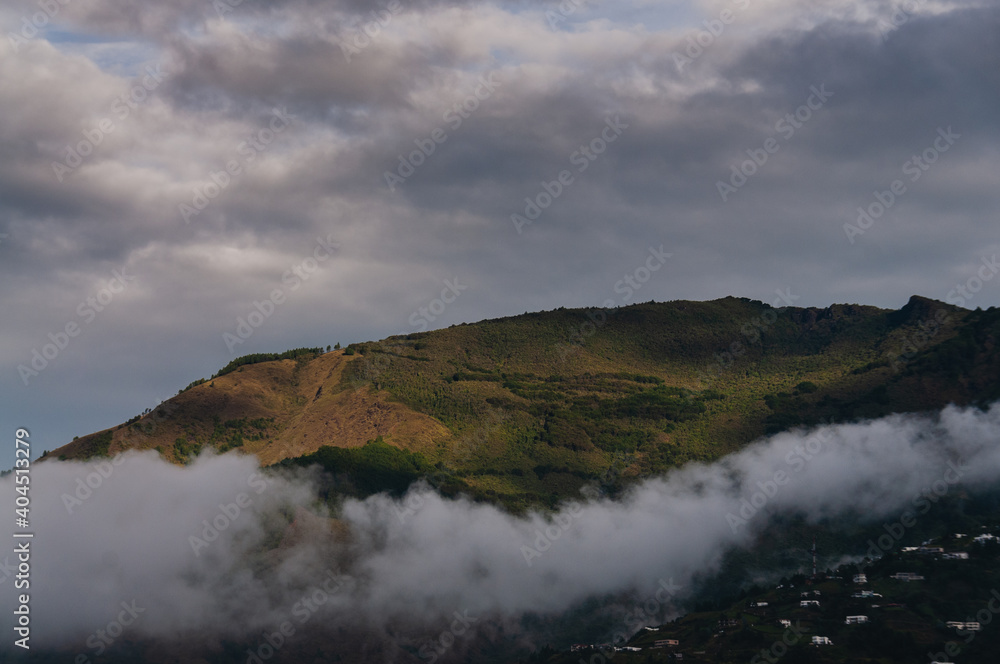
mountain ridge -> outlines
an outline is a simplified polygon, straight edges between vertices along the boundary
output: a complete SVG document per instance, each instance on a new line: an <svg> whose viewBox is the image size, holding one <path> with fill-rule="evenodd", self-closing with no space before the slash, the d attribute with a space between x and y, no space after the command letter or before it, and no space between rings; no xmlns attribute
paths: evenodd
<svg viewBox="0 0 1000 664"><path fill-rule="evenodd" d="M190 386L149 413L105 431L84 436L49 454L64 459L84 459L134 449L155 449L172 462L183 463L205 446L222 452L236 448L257 455L265 465L316 453L324 446L358 448L377 438L453 475L476 494L491 499L550 503L603 475L611 465L623 466L622 481L660 472L688 461L716 459L763 435L792 427L935 409L951 403L981 404L1000 395L998 359L994 350L1000 327L1000 310L970 311L915 295L898 311L857 304L776 308L760 301L730 297L707 302L680 301L636 304L615 309L563 309L499 318L357 344L326 353L319 349L288 359L248 363Z"/></svg>

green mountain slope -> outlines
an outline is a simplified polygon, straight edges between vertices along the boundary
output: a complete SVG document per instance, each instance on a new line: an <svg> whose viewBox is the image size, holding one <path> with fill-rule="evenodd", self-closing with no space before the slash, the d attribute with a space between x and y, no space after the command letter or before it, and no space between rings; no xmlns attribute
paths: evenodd
<svg viewBox="0 0 1000 664"><path fill-rule="evenodd" d="M319 452L324 445L354 449L377 437L415 457L406 464L418 475L433 467L432 481L513 506L553 502L595 482L612 492L624 482L691 461L718 459L764 434L798 425L940 408L949 403L984 403L1000 396L1000 359L995 348L1000 328L1000 310L968 311L916 296L899 311L856 305L780 309L738 297L706 302L645 303L612 310L560 310L522 315L360 344L329 353L300 353L291 359L245 363L225 374L193 386L151 413L115 429L82 438L52 454L78 459L133 448L157 448L167 457L182 463L198 446L239 447L271 463ZM378 487L366 475L384 473L377 462L356 463L341 456L329 462L361 477L366 492ZM364 459L383 459L383 454L365 454Z"/></svg>

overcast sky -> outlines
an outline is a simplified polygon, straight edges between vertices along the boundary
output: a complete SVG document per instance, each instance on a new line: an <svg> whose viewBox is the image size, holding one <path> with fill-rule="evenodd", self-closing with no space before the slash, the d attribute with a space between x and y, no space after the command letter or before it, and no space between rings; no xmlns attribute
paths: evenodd
<svg viewBox="0 0 1000 664"><path fill-rule="evenodd" d="M12 0L0 8L0 321L0 417L9 440L16 427L28 427L37 453L137 414L242 354L357 341L534 310L736 295L772 302L787 288L801 307L853 302L898 308L914 293L982 308L1000 304L1000 281L992 278L1000 195L1000 8L988 1L717 0L527 3L394 0L383 2L131 0ZM642 279L652 249L658 268L639 289L618 285L627 274ZM259 308L256 328L236 345L239 322ZM0 467L10 467L13 456L4 444Z"/></svg>

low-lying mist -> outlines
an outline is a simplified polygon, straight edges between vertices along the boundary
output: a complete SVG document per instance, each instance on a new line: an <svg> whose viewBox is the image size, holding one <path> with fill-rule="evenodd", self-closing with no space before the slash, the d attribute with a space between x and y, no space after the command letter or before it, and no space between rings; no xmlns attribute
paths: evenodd
<svg viewBox="0 0 1000 664"><path fill-rule="evenodd" d="M852 514L875 521L909 508L919 519L929 501L954 487L994 489L1000 480L1000 404L986 411L950 407L934 416L893 416L873 421L788 432L767 438L713 464L692 464L634 486L616 500L600 496L598 486L549 515L513 516L494 506L441 497L426 485L415 485L402 500L382 495L346 501L333 513L317 502L316 471L263 471L250 455L203 456L181 469L148 452L88 463L46 462L33 466L31 488L32 555L29 590L15 590L17 558L8 544L0 553L3 649L11 648L15 596L30 591L32 649L110 656L151 643L161 644L147 662L184 652L186 661L253 661L339 652L349 661L447 661L460 658L482 638L514 648L542 645L533 631L599 597L647 607L606 630L627 633L674 616L694 577L715 571L728 548L750 545L774 515L799 514L812 522ZM1 504L14 506L13 477L0 480Z"/></svg>

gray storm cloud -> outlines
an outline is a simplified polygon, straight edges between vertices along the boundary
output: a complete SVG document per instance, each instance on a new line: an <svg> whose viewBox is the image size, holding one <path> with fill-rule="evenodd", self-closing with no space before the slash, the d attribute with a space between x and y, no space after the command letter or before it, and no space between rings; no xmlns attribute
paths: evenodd
<svg viewBox="0 0 1000 664"><path fill-rule="evenodd" d="M205 456L180 469L146 453L87 464L47 462L32 470L32 540L31 598L34 644L87 650L86 639L120 613L124 601L144 610L131 628L133 638L244 639L298 616L322 615L323 630L344 626L370 630L391 641L403 624L419 635L441 630L459 614L515 623L522 615L559 615L589 598L615 596L657 597L666 610L674 592L682 597L693 576L713 571L728 547L748 545L774 515L801 514L813 520L852 513L877 521L921 501L958 483L971 490L997 487L1000 477L1000 404L985 411L949 407L934 416L899 416L775 435L713 464L692 464L641 483L615 501L598 495L596 486L552 515L513 516L493 506L442 497L423 484L399 500L382 495L347 501L329 513L315 502L316 474L262 471L251 456ZM8 564L0 571L5 633L9 631L15 578ZM3 504L14 503L13 480L0 480ZM307 599L325 586L325 601L312 607Z"/></svg>

